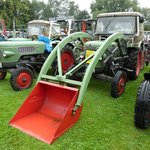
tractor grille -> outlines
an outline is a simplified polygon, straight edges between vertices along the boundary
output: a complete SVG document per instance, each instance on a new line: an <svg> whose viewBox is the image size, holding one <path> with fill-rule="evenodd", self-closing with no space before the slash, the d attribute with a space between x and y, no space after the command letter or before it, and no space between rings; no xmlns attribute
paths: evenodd
<svg viewBox="0 0 150 150"><path fill-rule="evenodd" d="M36 50L35 47L19 47L18 50L19 53L23 53L34 52Z"/></svg>

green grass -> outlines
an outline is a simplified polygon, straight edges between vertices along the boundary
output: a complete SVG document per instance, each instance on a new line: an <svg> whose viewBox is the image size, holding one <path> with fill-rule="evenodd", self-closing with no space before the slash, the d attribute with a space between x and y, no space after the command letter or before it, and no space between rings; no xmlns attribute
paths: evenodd
<svg viewBox="0 0 150 150"><path fill-rule="evenodd" d="M9 79L9 74L4 81L0 81L0 132L0 150L75 150L73 149L80 150L150 150L150 129L144 130L136 129L133 123L134 109L136 94L138 87L140 83L143 78L143 73L148 71L148 67L145 67L145 70L142 71L139 77L136 81L132 81L128 82L126 86L125 92L119 99L115 99L110 96L110 83L98 80L91 80L84 99L83 109L79 120L69 131L64 134L59 138L51 145L46 144L28 135L21 132L17 129L11 127L7 124L14 115L32 89L33 88L19 92L14 92L10 86Z"/></svg>

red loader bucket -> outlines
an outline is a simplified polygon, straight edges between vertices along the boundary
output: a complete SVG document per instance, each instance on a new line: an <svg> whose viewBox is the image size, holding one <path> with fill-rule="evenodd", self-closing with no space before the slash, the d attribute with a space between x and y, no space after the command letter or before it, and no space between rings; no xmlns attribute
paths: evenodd
<svg viewBox="0 0 150 150"><path fill-rule="evenodd" d="M21 130L22 131L28 134L49 144L50 144L57 138L78 121L82 108L81 106L76 112L75 115L72 115L72 111L74 107L78 97L78 89L64 86L56 84L43 81L40 81L35 87L31 93L27 98L16 114L10 122L10 125Z"/></svg>

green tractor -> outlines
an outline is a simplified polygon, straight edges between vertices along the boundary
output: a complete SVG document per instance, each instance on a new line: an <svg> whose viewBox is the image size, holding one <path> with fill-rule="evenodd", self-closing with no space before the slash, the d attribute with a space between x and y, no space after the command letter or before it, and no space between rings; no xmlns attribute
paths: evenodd
<svg viewBox="0 0 150 150"><path fill-rule="evenodd" d="M73 72L71 73L69 78L76 80L82 80L89 64L91 60L97 52L98 50L109 37L117 32L121 33L124 35L122 38L115 40L110 43L108 41L107 47L103 53L102 57L97 58L98 60L96 66L92 70L92 77L99 79L105 80L111 82L111 96L116 98L122 95L124 91L127 80L135 80L139 74L141 69L143 69L145 61L145 51L143 42L144 36L144 29L143 25L144 19L140 13L136 12L115 12L113 13L109 13L99 14L97 18L97 22L95 28L95 39L97 40L92 41L88 41L83 44L84 59L82 65L78 65L78 63L74 64L70 69L75 68ZM76 49L74 46L74 55L80 55L80 53L76 53Z"/></svg>
<svg viewBox="0 0 150 150"><path fill-rule="evenodd" d="M44 28L49 35L48 38L52 38L50 43L52 47L52 50L61 40L60 38L59 40L60 32L60 25L52 21L38 20L33 20L28 23L28 38L11 38L4 42L1 42L0 47L0 80L4 80L8 71L11 75L10 78L10 82L11 86L15 91L19 91L23 89L30 88L36 75L36 72L39 72L43 64L49 55L50 53L46 51L45 44L45 43L41 41L37 41L37 38L41 33ZM65 47L61 53L63 72L67 71L70 67L70 66L74 65L75 61L74 55L72 50L74 46L74 44L68 43ZM52 68L56 68L57 62L53 62Z"/></svg>
<svg viewBox="0 0 150 150"><path fill-rule="evenodd" d="M5 42L1 42L0 47L0 80L4 80L7 74L7 72L11 73L10 82L11 85L13 89L17 91L20 90L27 88L29 88L32 84L36 71L36 67L41 66L44 62L46 58L44 55L45 44L43 42L35 41L7 41Z"/></svg>
<svg viewBox="0 0 150 150"><path fill-rule="evenodd" d="M95 30L95 35L98 40L96 41L92 41L86 42L84 46L86 53L87 57L88 56L94 53L105 41L111 35L116 32L120 32L124 34L124 38L112 42L103 55L99 60L98 64L93 72L93 77L100 79L111 81L111 94L113 97L117 97L123 94L125 86L126 81L130 80L128 79L134 80L139 76L140 70L144 67L145 57L145 50L143 45L144 33L144 29L143 25L144 19L140 13L136 12L113 12L115 13L111 13L99 14L97 18L97 22Z"/></svg>
<svg viewBox="0 0 150 150"><path fill-rule="evenodd" d="M36 37L41 34L43 27L49 34L49 39L52 33L54 37L61 33L60 32L60 25L55 23L51 23L47 21L43 20L33 20L28 23L28 38L11 38L4 42L1 42L0 47L0 80L4 80L8 72L11 74L10 79L10 83L12 87L15 91L18 91L23 89L30 88L36 75L36 72L39 72L48 55L50 54L45 51L45 43L40 41L35 40ZM68 59L68 52L64 52L62 56L64 60ZM54 47L59 43L55 40L51 41L52 47Z"/></svg>

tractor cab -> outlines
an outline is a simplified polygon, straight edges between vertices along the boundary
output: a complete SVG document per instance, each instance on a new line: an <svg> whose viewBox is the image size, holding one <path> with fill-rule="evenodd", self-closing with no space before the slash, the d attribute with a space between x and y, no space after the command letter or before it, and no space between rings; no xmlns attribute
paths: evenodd
<svg viewBox="0 0 150 150"><path fill-rule="evenodd" d="M109 13L99 14L97 17L97 22L95 30L95 36L96 34L99 39L106 39L106 38L114 33L119 32L121 32L129 38L129 40L128 44L131 46L141 47L140 46L143 41L144 33L144 20L143 15L137 12L112 12L114 13Z"/></svg>
<svg viewBox="0 0 150 150"><path fill-rule="evenodd" d="M60 25L61 31L60 29L60 34L63 38L64 37L70 34L72 24L73 16L69 16L67 17L62 17L64 18L61 17L49 18L49 21L52 23L56 23Z"/></svg>
<svg viewBox="0 0 150 150"><path fill-rule="evenodd" d="M50 23L49 21L43 20L32 20L34 21L30 21L28 24L28 33L27 33L29 38L35 38L36 36L36 39L38 35L42 34L42 30L45 29L48 34L49 38L52 36L55 36L60 34L60 25L56 23Z"/></svg>
<svg viewBox="0 0 150 150"><path fill-rule="evenodd" d="M94 35L94 32L96 20L94 19L86 19L82 20L74 20L71 27L71 33L78 32L82 32L80 31L85 32L92 36Z"/></svg>

